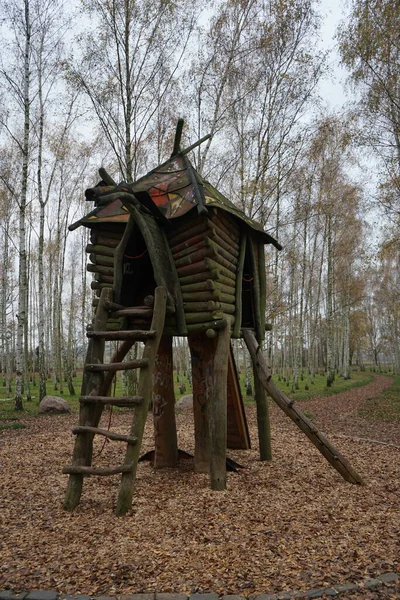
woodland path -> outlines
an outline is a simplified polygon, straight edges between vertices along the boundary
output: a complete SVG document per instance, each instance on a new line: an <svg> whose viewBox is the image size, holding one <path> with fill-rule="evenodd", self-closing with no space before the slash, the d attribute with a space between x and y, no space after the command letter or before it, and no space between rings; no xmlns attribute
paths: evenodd
<svg viewBox="0 0 400 600"><path fill-rule="evenodd" d="M301 402L300 406L303 411L309 411L314 417L314 421L318 427L327 433L332 432L356 438L364 438L400 445L400 429L399 424L368 420L358 415L358 410L367 399L377 397L385 389L389 388L393 381L390 377L374 374L374 381L366 385L326 397L318 397Z"/></svg>
<svg viewBox="0 0 400 600"><path fill-rule="evenodd" d="M191 461L183 461L177 469L154 470L149 463L140 463L134 509L126 517L117 519L113 513L119 478L91 479L87 482L81 503L74 513L67 513L61 508L67 479L60 471L70 461L73 439L70 430L76 423L76 416L26 418L27 429L0 432L0 591L53 590L60 594L120 597L149 591L155 600L162 592L181 593L194 600L193 593L215 592L219 596L236 594L246 598L275 593L275 598L295 597L293 590L301 590L301 597L314 597L309 590L349 585L354 587L340 594L341 600L395 600L400 598L399 581L370 590L364 583L386 573L400 573L400 431L390 423L371 422L358 416L357 410L366 398L373 397L392 383L390 378L377 374L373 383L343 393L301 402L300 408L312 414L314 421L367 481L364 487L345 483L286 416L275 406L271 407L273 459L269 464L258 460L255 407L246 407L253 448L249 451L229 451L230 456L246 467L237 474L229 474L227 492L211 492L206 476L193 473ZM190 411L177 414L179 447L193 452L193 419ZM99 466L119 463L121 450L118 444L109 443L96 461ZM113 430L124 432L130 419L125 412L113 414ZM149 419L143 451L152 448L152 427Z"/></svg>

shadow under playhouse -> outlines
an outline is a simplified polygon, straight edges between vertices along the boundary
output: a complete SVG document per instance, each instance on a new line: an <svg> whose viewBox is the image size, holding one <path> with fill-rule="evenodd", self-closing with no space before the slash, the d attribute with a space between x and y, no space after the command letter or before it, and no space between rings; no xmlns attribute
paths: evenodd
<svg viewBox="0 0 400 600"><path fill-rule="evenodd" d="M122 474L115 514L123 516L131 507L143 433L151 402L153 407L155 468L176 466L178 456L172 364L172 336L187 336L191 356L195 441L194 464L196 472L209 472L212 490L226 489L226 448L249 449L250 440L230 338L243 337L252 357L260 455L261 460L271 459L267 393L304 432L326 458L348 482L361 484L362 480L343 457L303 414L274 384L261 347L265 334L266 282L264 252L265 245L281 249L281 245L199 175L188 160L188 153L204 140L184 150L180 148L182 120L178 124L171 158L132 184L116 184L104 169L100 169L101 182L86 192L86 198L95 202L95 209L71 226L71 231L81 225L90 228L91 243L85 248L89 255L88 272L95 274L92 286L98 298L93 322L87 333L89 340L80 399L79 425L72 430L76 437L71 465L62 470L70 476L63 507L72 511L79 503L85 477ZM95 434L127 444L124 464L107 468L92 466L93 442ZM126 435L99 428L100 419L105 406L132 407L132 425ZM139 369L137 397L116 397L110 394L111 387L116 371ZM136 341L145 343L141 359L124 359ZM105 342L109 340L118 341L117 349L108 364L104 362Z"/></svg>

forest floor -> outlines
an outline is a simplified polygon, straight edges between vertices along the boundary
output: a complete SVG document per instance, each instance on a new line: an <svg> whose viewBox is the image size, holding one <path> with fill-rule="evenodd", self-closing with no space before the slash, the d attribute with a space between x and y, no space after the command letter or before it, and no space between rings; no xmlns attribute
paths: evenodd
<svg viewBox="0 0 400 600"><path fill-rule="evenodd" d="M394 379L377 374L372 383L327 398L321 397L301 402L300 406L367 482L365 486L355 486L345 482L308 440L276 406L271 407L273 462L259 462L255 406L246 406L252 443L251 451L228 451L228 455L246 468L237 473L228 473L228 489L223 492L211 492L207 476L193 473L192 460L183 460L177 468L154 470L149 462L139 463L135 501L132 511L123 518L116 518L113 513L119 482L118 476L86 479L80 506L71 514L61 508L68 477L61 473L62 467L70 463L73 444L71 429L77 422L76 416L45 416L25 419L26 429L0 431L0 590L50 589L69 594L114 595L153 591L190 593L210 591L245 595L307 589L361 581L385 572L400 572L400 428L398 424L373 420L359 411L366 399L378 396ZM194 450L193 419L190 410L177 414L179 447L189 452ZM122 443L109 442L94 462L99 466L121 464L123 455ZM116 411L112 418L112 429L125 434L130 424L130 414ZM345 598L400 598L400 586L390 591L350 595ZM152 449L152 427L149 418L142 452ZM102 440L96 444L95 454L100 453ZM108 415L104 415L103 426L107 427Z"/></svg>

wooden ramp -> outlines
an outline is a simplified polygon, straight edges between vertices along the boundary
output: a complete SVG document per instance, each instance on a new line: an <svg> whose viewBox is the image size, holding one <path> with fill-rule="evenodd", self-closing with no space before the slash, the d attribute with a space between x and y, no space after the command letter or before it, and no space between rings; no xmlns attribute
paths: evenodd
<svg viewBox="0 0 400 600"><path fill-rule="evenodd" d="M248 329L243 329L243 336L251 356L259 378L263 386L271 397L278 405L307 436L319 451L328 461L341 475L345 480L353 484L364 485L363 480L340 453L315 426L302 412L295 404L294 400L290 400L275 384L271 378L271 373L265 358L252 330Z"/></svg>

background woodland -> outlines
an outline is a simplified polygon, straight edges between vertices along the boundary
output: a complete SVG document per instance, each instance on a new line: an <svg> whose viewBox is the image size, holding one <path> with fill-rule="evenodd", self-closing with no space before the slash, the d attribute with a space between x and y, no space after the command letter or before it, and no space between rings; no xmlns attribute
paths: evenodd
<svg viewBox="0 0 400 600"><path fill-rule="evenodd" d="M86 344L86 327L92 316L92 289L97 286L86 271L87 228L69 232L68 226L93 208L84 200L84 190L98 182L97 168L104 166L117 181L133 181L170 156L177 117L185 117L184 146L211 132L213 139L197 148L190 158L200 173L284 245L280 253L268 247L266 268L268 285L267 322L273 326L265 341L272 370L290 379L295 390L299 377L311 378L315 372L326 372L328 386L336 376L349 377L351 364L363 368L366 363L400 373L400 243L399 239L400 189L400 3L387 0L348 0L337 36L341 61L348 68L349 102L344 112L329 113L319 93L319 82L329 74L330 59L319 43L320 13L315 0L226 0L198 3L191 0L84 0L76 4L53 0L0 0L0 83L0 369L7 397L15 397L16 409L32 396L43 398L50 377L58 388L72 385L73 372L82 365ZM182 351L176 360L186 361Z"/></svg>

